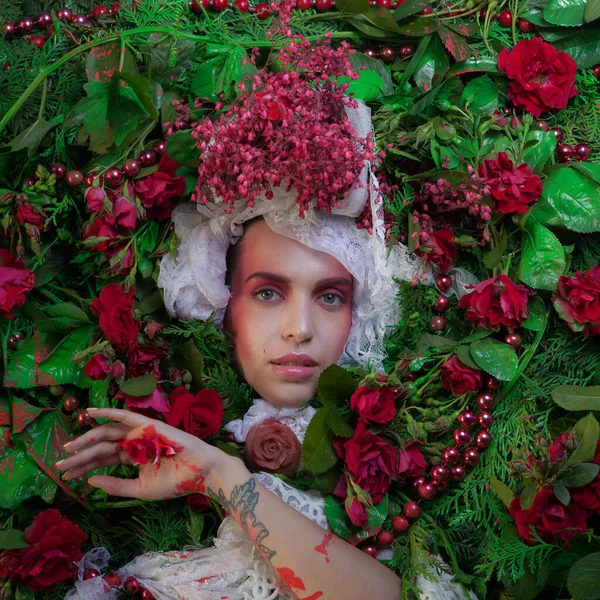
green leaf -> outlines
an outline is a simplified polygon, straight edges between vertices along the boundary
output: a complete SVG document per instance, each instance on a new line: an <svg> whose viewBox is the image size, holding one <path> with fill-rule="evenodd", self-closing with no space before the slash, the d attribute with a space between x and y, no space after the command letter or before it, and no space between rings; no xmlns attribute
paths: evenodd
<svg viewBox="0 0 600 600"><path fill-rule="evenodd" d="M364 532L364 537L370 537L377 534L380 530L387 516L389 505L389 499L386 494L379 503L373 506L373 508L366 507L366 511L369 517ZM363 535L361 531L357 537L362 537Z"/></svg>
<svg viewBox="0 0 600 600"><path fill-rule="evenodd" d="M338 457L334 449L332 442L334 435L333 431L328 424L329 412L335 408L333 406L327 406L317 410L310 422L306 434L302 447L302 460L305 468L316 473L322 473L332 468L338 461Z"/></svg>
<svg viewBox="0 0 600 600"><path fill-rule="evenodd" d="M330 365L320 375L317 388L318 396L323 405L338 406L351 397L356 388L353 378L349 371L337 365Z"/></svg>
<svg viewBox="0 0 600 600"><path fill-rule="evenodd" d="M19 433L22 431L43 412L43 409L30 404L21 398L15 397L13 400L11 409L12 417L12 429L13 433Z"/></svg>
<svg viewBox="0 0 600 600"><path fill-rule="evenodd" d="M432 38L431 36L425 36L420 40L416 50L402 74L398 87L402 89L404 88L415 71L427 49L428 45ZM411 239L409 234L409 245ZM411 221L409 220L409 225Z"/></svg>
<svg viewBox="0 0 600 600"><path fill-rule="evenodd" d="M91 323L90 319L86 313L74 303L68 302L49 306L46 310L47 313L57 316L65 317L73 321L77 321L85 323Z"/></svg>
<svg viewBox="0 0 600 600"><path fill-rule="evenodd" d="M584 19L585 23L589 23L596 20L600 17L600 0L587 0L585 7L584 15Z"/></svg>
<svg viewBox="0 0 600 600"><path fill-rule="evenodd" d="M580 559L570 568L567 579L567 584L568 590L573 600L595 600L600 598L600 552L595 552Z"/></svg>
<svg viewBox="0 0 600 600"><path fill-rule="evenodd" d="M328 426L330 427L336 436L351 438L354 433L354 429L350 426L345 418L344 418L336 407L332 407L328 414L327 421Z"/></svg>
<svg viewBox="0 0 600 600"><path fill-rule="evenodd" d="M154 100L154 89L153 82L146 77L143 76L125 72L119 72L118 77L127 82L128 86L120 86L125 88L130 87L133 91L138 100L152 120L158 121L158 112L156 104ZM160 88L160 94L162 94L162 88Z"/></svg>
<svg viewBox="0 0 600 600"><path fill-rule="evenodd" d="M152 47L150 54L150 71L152 80L156 81L164 86L169 85L173 85L177 82L183 79L192 63L195 51L195 46L194 41L179 39L174 36L170 36L160 43L155 43L162 38L159 34L152 34L149 36Z"/></svg>
<svg viewBox="0 0 600 600"><path fill-rule="evenodd" d="M583 69L590 68L600 62L600 29L588 29L581 30L573 35L558 41L554 44L557 49L565 52L574 59L579 69Z"/></svg>
<svg viewBox="0 0 600 600"><path fill-rule="evenodd" d="M342 13L351 14L358 14L366 12L369 8L369 4L368 0L335 0L335 5L338 11Z"/></svg>
<svg viewBox="0 0 600 600"><path fill-rule="evenodd" d="M565 463L565 467L593 461L596 447L599 436L599 424L591 412L588 415L577 422L573 429L577 445L575 449L571 454Z"/></svg>
<svg viewBox="0 0 600 600"><path fill-rule="evenodd" d="M423 11L426 8L430 5L422 0L407 0L399 5L396 9L393 14L395 20L400 21L405 18L412 15L417 14Z"/></svg>
<svg viewBox="0 0 600 600"><path fill-rule="evenodd" d="M510 381L516 374L518 366L518 360L514 348L493 338L489 337L470 344L472 358L478 366L501 381Z"/></svg>
<svg viewBox="0 0 600 600"><path fill-rule="evenodd" d="M21 549L26 548L30 545L25 540L23 531L15 529L11 529L7 530L0 530L0 550L4 550Z"/></svg>
<svg viewBox="0 0 600 600"><path fill-rule="evenodd" d="M415 69L414 79L417 86L421 91L428 91L447 73L449 66L449 60L441 43L438 38L432 38Z"/></svg>
<svg viewBox="0 0 600 600"><path fill-rule="evenodd" d="M111 408L110 402L108 396L108 392L111 381L110 377L103 380L94 380L90 388L89 401L89 406L95 408Z"/></svg>
<svg viewBox="0 0 600 600"><path fill-rule="evenodd" d="M421 354L430 348L436 348L444 352L453 350L457 343L445 337L427 333L420 333L417 339L416 350L417 354Z"/></svg>
<svg viewBox="0 0 600 600"><path fill-rule="evenodd" d="M448 71L448 76L459 76L467 73L480 72L495 74L499 74L497 59L493 58L476 58L472 57L464 61L458 62Z"/></svg>
<svg viewBox="0 0 600 600"><path fill-rule="evenodd" d="M545 167L554 155L557 143L557 139L554 133L541 130L529 131L525 139L525 143L532 142L536 142L524 149L523 156L523 161L528 164L533 172L538 175L543 174Z"/></svg>
<svg viewBox="0 0 600 600"><path fill-rule="evenodd" d="M219 100L219 97L215 90L217 79L224 66L226 60L226 56L222 54L209 60L201 62L191 82L191 93L195 96L201 98L207 98L215 102Z"/></svg>
<svg viewBox="0 0 600 600"><path fill-rule="evenodd" d="M493 475L490 479L490 483L492 488L506 507L509 508L510 505L515 496L512 490L505 484L495 477Z"/></svg>
<svg viewBox="0 0 600 600"><path fill-rule="evenodd" d="M589 463L579 463L570 468L560 472L557 477L557 482L566 487L581 487L586 485L595 479L600 469L600 465Z"/></svg>
<svg viewBox="0 0 600 600"><path fill-rule="evenodd" d="M591 386L583 387L567 385L560 385L552 390L551 395L555 403L565 410L574 411L587 410L600 411L600 386Z"/></svg>
<svg viewBox="0 0 600 600"><path fill-rule="evenodd" d="M471 333L467 336L463 338L461 343L466 344L488 337L494 333L493 331L488 329L482 328L477 328Z"/></svg>
<svg viewBox="0 0 600 600"><path fill-rule="evenodd" d="M381 61L370 57L360 52L355 53L350 55L349 59L353 69L354 70L360 73L359 68L366 66L368 70L373 71L380 76L384 84L383 91L384 96L389 96L394 94L394 86L390 75Z"/></svg>
<svg viewBox="0 0 600 600"><path fill-rule="evenodd" d="M27 149L27 155L31 158L38 148L46 138L51 131L58 126L60 120L56 119L49 122L42 119L37 119L33 124L28 127L12 140L10 149L14 152Z"/></svg>
<svg viewBox="0 0 600 600"><path fill-rule="evenodd" d="M566 228L581 233L590 233L600 231L600 185L585 175L577 169L559 166L552 169L544 183L544 189L541 197L531 214L539 224Z"/></svg>
<svg viewBox="0 0 600 600"><path fill-rule="evenodd" d="M473 369L477 369L479 368L472 358L470 352L470 345L459 345L457 349L456 354L460 361L467 366Z"/></svg>
<svg viewBox="0 0 600 600"><path fill-rule="evenodd" d="M487 74L471 81L466 85L461 99L461 103L475 114L491 115L498 107L499 99L497 88Z"/></svg>
<svg viewBox="0 0 600 600"><path fill-rule="evenodd" d="M473 53L471 48L464 38L445 26L440 24L438 28L438 34L445 47L455 59L455 60L460 61L468 59Z"/></svg>
<svg viewBox="0 0 600 600"><path fill-rule="evenodd" d="M522 255L519 267L519 279L534 289L542 289L552 291L556 289L559 278L563 273L566 266L564 250L558 239L548 228L535 224L528 224L523 232L523 246Z"/></svg>
<svg viewBox="0 0 600 600"><path fill-rule="evenodd" d="M507 235L505 230L503 228L502 234L497 243L494 247L483 255L483 261L485 266L489 269L493 269L499 265L502 258L506 250L507 244Z"/></svg>
<svg viewBox="0 0 600 600"><path fill-rule="evenodd" d="M600 184L600 165L594 163L582 162L574 162L571 166L576 170L582 173L587 177ZM37 276L37 270L36 273Z"/></svg>
<svg viewBox="0 0 600 600"><path fill-rule="evenodd" d="M157 381L153 375L147 373L143 375L126 380L120 385L120 390L129 396L138 397L146 396L153 393L156 389Z"/></svg>
<svg viewBox="0 0 600 600"><path fill-rule="evenodd" d="M194 511L188 506L189 523L187 527L188 533L193 545L198 546L202 546L202 535L204 528L204 523L205 515Z"/></svg>
<svg viewBox="0 0 600 600"><path fill-rule="evenodd" d="M546 21L554 25L569 26L576 26L584 24L584 17L586 0L549 0L544 8L543 15Z"/></svg>
<svg viewBox="0 0 600 600"><path fill-rule="evenodd" d="M0 397L0 427L9 426L11 425L11 404L7 397Z"/></svg>
<svg viewBox="0 0 600 600"><path fill-rule="evenodd" d="M559 501L565 506L568 506L570 502L570 494L569 490L565 486L563 480L559 483L555 484L552 486L554 494Z"/></svg>
<svg viewBox="0 0 600 600"><path fill-rule="evenodd" d="M183 366L189 370L192 376L192 382L196 390L198 390L204 386L203 379L204 359L200 351L192 339L190 340L178 349L177 354L182 356L183 362Z"/></svg>
<svg viewBox="0 0 600 600"><path fill-rule="evenodd" d="M540 297L536 295L531 298L528 303L529 316L523 323L523 328L534 331L539 331L544 328L547 318L547 311L544 302Z"/></svg>
<svg viewBox="0 0 600 600"><path fill-rule="evenodd" d="M403 33L402 29L397 25L391 12L383 6L370 6L367 10L358 14L350 14L346 19L355 27L366 35L378 38L384 38L393 37L389 34L399 34Z"/></svg>
<svg viewBox="0 0 600 600"><path fill-rule="evenodd" d="M523 490L520 497L520 505L523 510L528 510L534 503L538 488L536 483L529 483Z"/></svg>
<svg viewBox="0 0 600 600"><path fill-rule="evenodd" d="M117 70L119 65L121 53L121 45L119 41L112 41L92 48L88 54L86 60L86 75L89 82L108 82ZM123 48L124 55L123 71L134 73L138 72L134 56L128 48Z"/></svg>
<svg viewBox="0 0 600 600"><path fill-rule="evenodd" d="M439 21L417 16L412 18L410 21L399 24L398 33L412 37L421 37L432 34L436 32L440 23Z"/></svg>
<svg viewBox="0 0 600 600"><path fill-rule="evenodd" d="M356 527L351 522L344 508L336 498L332 496L327 496L324 503L324 508L328 523L335 535L343 539L347 539L356 532Z"/></svg>
<svg viewBox="0 0 600 600"><path fill-rule="evenodd" d="M359 76L359 80L353 80L348 77L341 76L337 78L339 84L348 83L348 94L353 93L354 97L365 102L372 102L384 95L386 90L385 84L381 76L377 73L368 69L358 71Z"/></svg>

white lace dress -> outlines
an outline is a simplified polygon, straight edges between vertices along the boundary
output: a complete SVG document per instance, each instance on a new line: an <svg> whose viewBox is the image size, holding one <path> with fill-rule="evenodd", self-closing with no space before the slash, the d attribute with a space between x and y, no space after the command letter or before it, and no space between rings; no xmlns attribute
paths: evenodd
<svg viewBox="0 0 600 600"><path fill-rule="evenodd" d="M134 577L159 600L293 600L295 596L279 588L274 570L270 562L263 557L232 517L226 517L219 528L213 545L203 549L187 548L181 551L144 554L117 571L122 582L128 577ZM308 425L316 410L310 406L304 409L280 409L263 400L255 400L253 405L242 420L232 421L224 428L234 434L236 441L244 442L249 428L267 418L275 418L291 427L302 443ZM272 493L326 530L330 531L324 510L324 496L318 491L300 491L268 473L257 473L252 476ZM110 556L106 548L95 548L86 554L79 563L79 576L74 588L66 595L66 600L117 600L119 591L106 585L102 576L83 581L84 570L92 568L105 575ZM451 576L441 571L435 574L440 583L423 580L418 582L423 588L423 600L445 599L452 600L468 600L459 586L450 582ZM391 558L392 550L384 550L378 555L379 559ZM448 566L440 561L440 566L446 570Z"/></svg>

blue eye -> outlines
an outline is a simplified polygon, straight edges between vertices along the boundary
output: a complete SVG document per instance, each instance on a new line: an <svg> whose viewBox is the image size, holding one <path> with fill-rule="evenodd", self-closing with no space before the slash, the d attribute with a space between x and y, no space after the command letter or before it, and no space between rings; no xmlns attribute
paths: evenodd
<svg viewBox="0 0 600 600"><path fill-rule="evenodd" d="M267 302L273 299L275 294L278 294L275 290L267 288L268 289L265 289L259 290L253 293L253 296L257 297L261 300Z"/></svg>
<svg viewBox="0 0 600 600"><path fill-rule="evenodd" d="M327 293L322 296L322 298L332 300L330 301L325 300L325 303L329 305L334 306L336 300L339 300L339 305L343 305L344 304L344 300L340 295L332 293Z"/></svg>

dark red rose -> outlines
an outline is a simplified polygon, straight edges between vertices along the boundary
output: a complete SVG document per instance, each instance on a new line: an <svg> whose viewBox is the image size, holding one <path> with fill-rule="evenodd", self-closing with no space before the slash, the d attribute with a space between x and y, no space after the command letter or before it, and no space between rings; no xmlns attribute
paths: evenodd
<svg viewBox="0 0 600 600"><path fill-rule="evenodd" d="M18 259L17 256L6 250L0 249L0 317L14 318L14 309L23 306L29 293L35 284L35 276L32 271L25 269L25 265L24 261Z"/></svg>
<svg viewBox="0 0 600 600"><path fill-rule="evenodd" d="M131 201L124 197L117 194L114 199L112 216L114 220L114 224L128 230L132 230L136 228L137 216L136 206ZM109 199L111 196L110 191L109 193Z"/></svg>
<svg viewBox="0 0 600 600"><path fill-rule="evenodd" d="M90 358L84 367L84 372L91 380L104 380L110 372L111 368L106 358L101 354L97 354Z"/></svg>
<svg viewBox="0 0 600 600"><path fill-rule="evenodd" d="M167 413L170 409L169 401L160 385L152 393L145 396L130 396L119 391L115 398L124 400L127 406L132 412L136 412L152 418L156 418L158 413Z"/></svg>
<svg viewBox="0 0 600 600"><path fill-rule="evenodd" d="M529 545L533 545L537 543L531 535L530 529L532 525L540 538L549 543L566 542L575 535L585 533L587 528L585 511L572 502L568 506L564 506L556 497L551 487L542 488L537 494L533 504L527 511L522 509L520 503L520 496L515 497L510 504L509 510L516 522L520 537Z"/></svg>
<svg viewBox="0 0 600 600"><path fill-rule="evenodd" d="M363 528L367 525L368 519L368 515L364 507L356 497L354 497L346 508L346 511L352 523L356 526Z"/></svg>
<svg viewBox="0 0 600 600"><path fill-rule="evenodd" d="M172 391L170 395L171 407L166 416L167 424L179 428L201 439L207 439L217 434L220 430L224 412L222 400L218 393L214 390L206 388L201 390L194 396L185 387L181 386Z"/></svg>
<svg viewBox="0 0 600 600"><path fill-rule="evenodd" d="M109 272L113 274L126 276L130 273L133 266L133 254L131 244L128 240L123 240L123 241L113 244L105 252L106 256L110 257L109 264Z"/></svg>
<svg viewBox="0 0 600 600"><path fill-rule="evenodd" d="M551 443L548 448L551 462L558 463L562 461L566 457L567 449L567 445L570 438L569 433L564 433Z"/></svg>
<svg viewBox="0 0 600 600"><path fill-rule="evenodd" d="M584 487L572 488L569 490L571 494L571 501L586 511L589 515L596 514L600 514L600 472L593 481ZM598 440L595 452L594 463L600 466L600 440Z"/></svg>
<svg viewBox="0 0 600 600"><path fill-rule="evenodd" d="M588 336L600 335L600 265L594 265L592 269L587 271L583 275L578 270L573 277L564 275L560 277L556 293L553 298L554 306L561 318L566 321L570 329L575 332L582 332Z"/></svg>
<svg viewBox="0 0 600 600"><path fill-rule="evenodd" d="M443 388L449 391L456 395L460 395L466 392L474 392L480 389L482 382L482 373L479 369L475 370L461 362L457 356L453 356L441 366L441 377Z"/></svg>
<svg viewBox="0 0 600 600"><path fill-rule="evenodd" d="M466 310L466 319L475 327L499 330L502 325L509 328L519 328L529 315L528 306L528 297L532 294L531 290L522 284L516 284L504 273L475 285L467 285L465 289L472 289L473 291L462 296L459 301L459 306Z"/></svg>
<svg viewBox="0 0 600 600"><path fill-rule="evenodd" d="M245 442L245 453L252 465L266 472L285 473L295 473L298 469L301 459L301 444L296 435L289 426L271 418L254 425L248 432Z"/></svg>
<svg viewBox="0 0 600 600"><path fill-rule="evenodd" d="M187 503L191 510L196 513L202 513L210 511L211 507L210 500L207 496L203 494L196 493L187 495Z"/></svg>
<svg viewBox="0 0 600 600"><path fill-rule="evenodd" d="M84 230L83 241L93 237L99 238L99 240L94 246L90 246L90 249L99 252L105 252L116 239L119 234L115 226L108 217L98 217L88 226Z"/></svg>
<svg viewBox="0 0 600 600"><path fill-rule="evenodd" d="M431 238L426 242L415 252L418 256L422 256L426 262L431 262L438 265L441 271L446 272L450 271L457 261L458 253L458 249L452 229L442 229L434 232Z"/></svg>
<svg viewBox="0 0 600 600"><path fill-rule="evenodd" d="M48 590L62 582L75 579L79 569L74 563L84 557L81 548L87 537L78 526L64 517L55 509L48 509L36 515L32 524L24 532L26 542L30 544L27 548L16 550L5 550L0 552L0 579L7 579L19 583L36 592Z"/></svg>
<svg viewBox="0 0 600 600"><path fill-rule="evenodd" d="M426 467L426 462L424 457L419 448L421 442L413 441L409 441L404 448L400 448L399 453L399 461L397 474L404 478L408 477L413 478L417 478L424 474Z"/></svg>
<svg viewBox="0 0 600 600"><path fill-rule="evenodd" d="M367 423L376 423L385 424L392 420L396 414L395 405L395 395L391 387L385 385L375 388L365 386L358 388L353 394L350 401L351 408L356 411L361 419Z"/></svg>
<svg viewBox="0 0 600 600"><path fill-rule="evenodd" d="M128 362L127 373L128 377L136 377L148 373L152 374L159 379L161 372L160 367L160 361L168 355L166 344L161 346L148 344L132 344L127 351L127 358Z"/></svg>
<svg viewBox="0 0 600 600"><path fill-rule="evenodd" d="M577 66L575 61L565 52L559 51L552 45L545 42L539 37L529 39L520 41L511 50L503 49L500 53L498 61L499 70L507 74L509 81L508 95L516 107L523 108L538 118L543 112L555 109L565 109L569 99L579 93L574 84Z"/></svg>
<svg viewBox="0 0 600 600"><path fill-rule="evenodd" d="M185 176L173 177L174 172L181 166L170 158L164 153L158 165L158 170L146 177L133 181L135 192L146 212L146 219L164 220L170 217L176 200L184 195L186 187Z"/></svg>
<svg viewBox="0 0 600 600"><path fill-rule="evenodd" d="M370 494L373 502L378 503L388 491L391 479L397 470L398 458L396 449L380 437L371 433L366 427L365 423L361 421L350 440L344 442L338 439L334 441L334 446L339 456L344 459L355 482L362 489Z"/></svg>
<svg viewBox="0 0 600 600"><path fill-rule="evenodd" d="M45 223L47 219L47 216L44 210L38 207L35 207L27 202L18 206L16 214L17 219L20 224L24 224L28 223L44 231L48 229Z"/></svg>
<svg viewBox="0 0 600 600"><path fill-rule="evenodd" d="M119 284L107 284L101 291L99 297L91 302L91 309L94 314L99 317L99 324L107 339L112 342L117 350L121 352L125 351L129 345L135 341L141 327L139 322L133 318L133 300L134 290L130 289L127 293Z"/></svg>
<svg viewBox="0 0 600 600"><path fill-rule="evenodd" d="M543 185L540 177L532 173L528 165L524 162L516 168L505 152L500 152L494 160L484 160L479 167L478 174L483 179L484 183L489 189L489 193L494 201L494 210L504 214L521 214L527 211L530 204L536 201L543 191Z"/></svg>

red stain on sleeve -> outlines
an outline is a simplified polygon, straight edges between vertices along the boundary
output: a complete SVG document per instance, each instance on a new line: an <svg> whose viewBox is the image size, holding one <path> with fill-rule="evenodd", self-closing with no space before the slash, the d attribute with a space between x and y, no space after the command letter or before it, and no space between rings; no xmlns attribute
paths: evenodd
<svg viewBox="0 0 600 600"><path fill-rule="evenodd" d="M330 543L334 535L330 532L325 534L324 538L321 544L314 547L314 550L324 555L328 564L330 560L328 554L327 547Z"/></svg>

